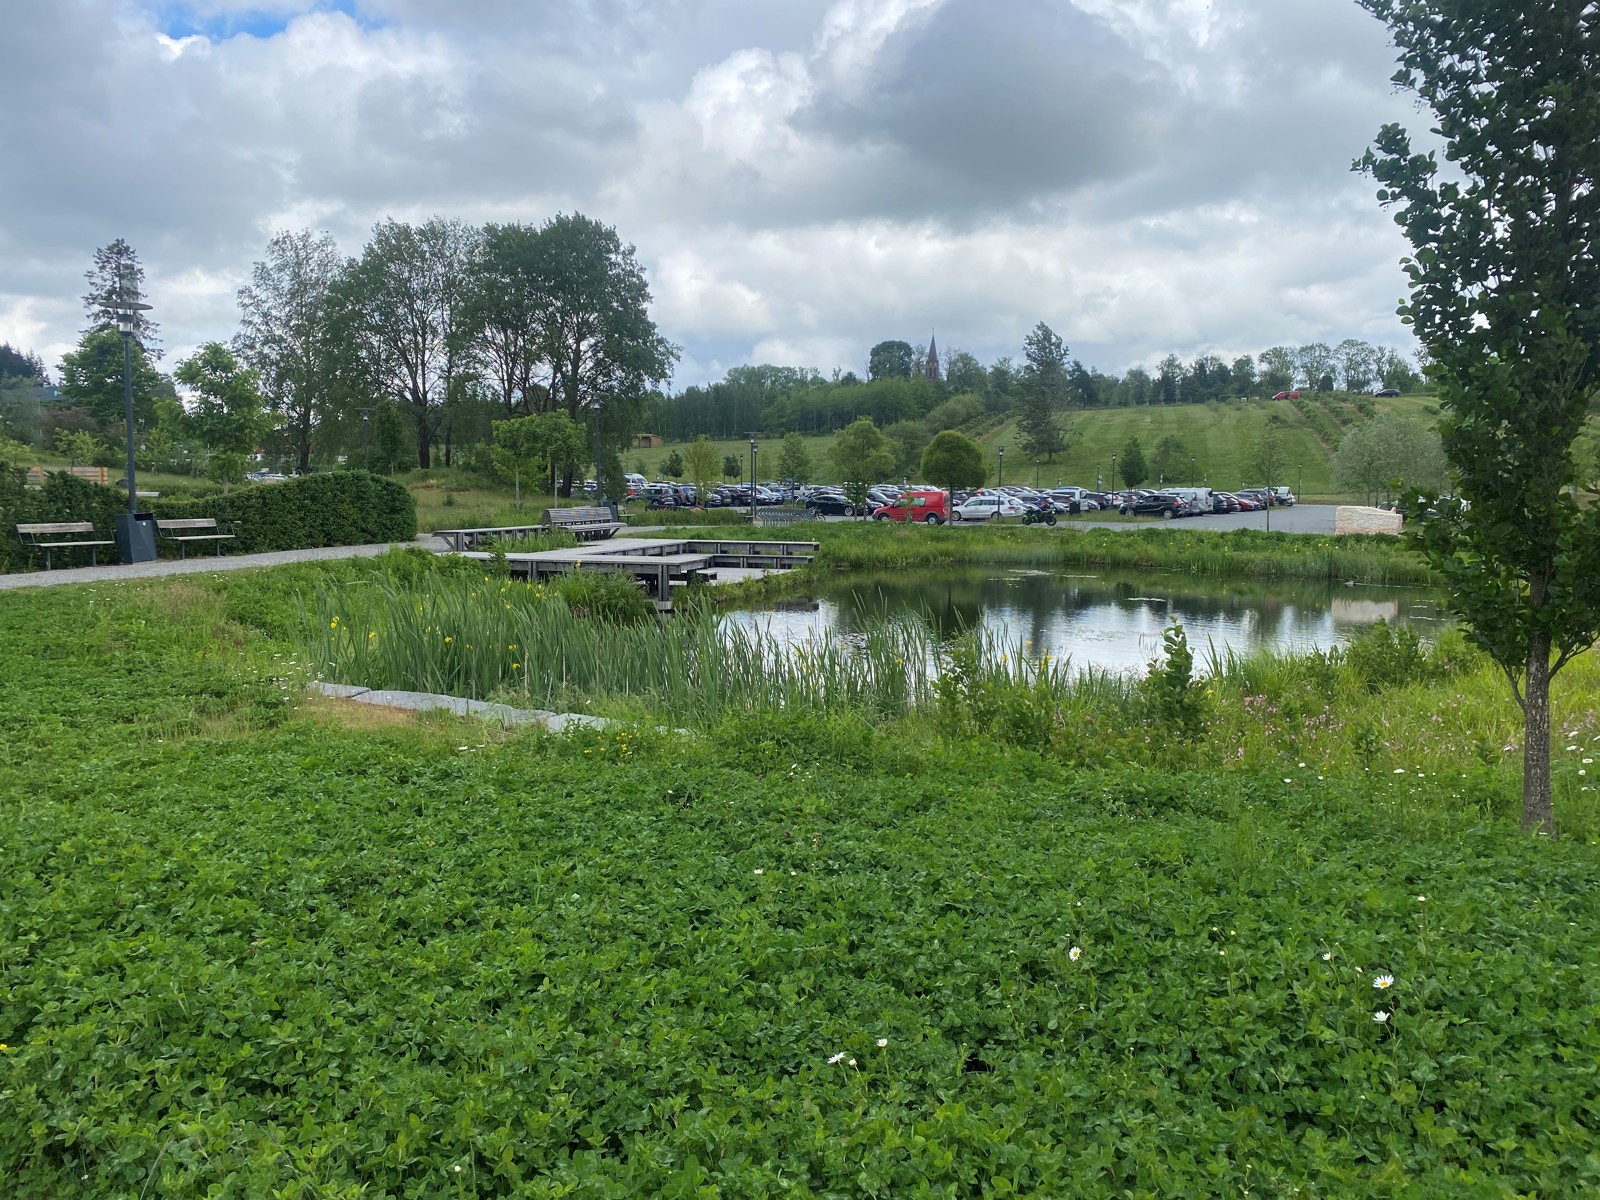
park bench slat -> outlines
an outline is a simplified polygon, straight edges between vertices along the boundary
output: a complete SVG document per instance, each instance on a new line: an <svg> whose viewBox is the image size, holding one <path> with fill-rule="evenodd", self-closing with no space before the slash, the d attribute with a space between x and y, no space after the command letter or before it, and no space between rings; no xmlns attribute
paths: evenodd
<svg viewBox="0 0 1600 1200"><path fill-rule="evenodd" d="M55 549L88 548L91 553L91 565L97 565L97 551L100 546L115 546L114 540L97 538L92 522L34 522L30 523L18 523L15 527L18 538L28 548L44 550L47 570L53 567L51 551ZM44 540L48 538L61 540Z"/></svg>

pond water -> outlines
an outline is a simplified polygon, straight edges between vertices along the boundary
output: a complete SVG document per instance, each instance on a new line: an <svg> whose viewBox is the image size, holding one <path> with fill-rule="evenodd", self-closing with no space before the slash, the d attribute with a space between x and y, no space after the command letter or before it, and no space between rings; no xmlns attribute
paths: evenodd
<svg viewBox="0 0 1600 1200"><path fill-rule="evenodd" d="M852 638L887 616L921 612L941 638L978 628L1032 654L1070 660L1072 670L1143 671L1161 652L1163 630L1175 621L1183 624L1199 670L1207 670L1212 652L1247 653L1255 649L1304 650L1342 645L1379 620L1410 626L1428 638L1452 624L1439 594L1425 589L1334 585L1287 581L1218 580L1187 575L1061 572L1019 568L973 568L918 575L860 576L819 584L802 597L726 614L726 622L760 627L781 646L823 638Z"/></svg>

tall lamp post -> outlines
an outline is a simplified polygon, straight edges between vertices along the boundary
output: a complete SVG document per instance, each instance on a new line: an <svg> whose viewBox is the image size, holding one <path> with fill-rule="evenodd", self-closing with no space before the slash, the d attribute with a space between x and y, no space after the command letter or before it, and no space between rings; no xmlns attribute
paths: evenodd
<svg viewBox="0 0 1600 1200"><path fill-rule="evenodd" d="M1197 472L1196 471L1196 457L1191 454L1191 480L1190 487L1194 486Z"/></svg>
<svg viewBox="0 0 1600 1200"><path fill-rule="evenodd" d="M137 499L135 452L135 423L132 388L132 371L131 348L138 312L148 310L151 306L137 301L132 280L124 275L119 292L117 324L124 346L124 383L126 450L126 480L128 495L128 512L116 517L114 538L123 563L152 561L156 557L154 541L154 522L147 517L142 521L137 511Z"/></svg>
<svg viewBox="0 0 1600 1200"><path fill-rule="evenodd" d="M1297 484L1295 496L1296 501L1298 502L1303 492L1303 462L1297 465Z"/></svg>
<svg viewBox="0 0 1600 1200"><path fill-rule="evenodd" d="M596 399L593 415L593 436L595 457L596 475L595 485L596 491L595 505L604 505L604 491L601 467L600 418L599 403Z"/></svg>
<svg viewBox="0 0 1600 1200"><path fill-rule="evenodd" d="M756 491L756 465L759 448L755 433L751 431L749 435L750 463L750 491L751 521L754 526L756 519L757 496Z"/></svg>
<svg viewBox="0 0 1600 1200"><path fill-rule="evenodd" d="M1111 485L1113 494L1117 492L1116 454L1112 453L1110 457L1110 465Z"/></svg>
<svg viewBox="0 0 1600 1200"><path fill-rule="evenodd" d="M370 471L370 441L369 436L371 415L373 410L369 408L363 408L359 410L363 423L363 464L364 470Z"/></svg>
<svg viewBox="0 0 1600 1200"><path fill-rule="evenodd" d="M997 492L1003 484L1003 461L1004 447L999 447L997 453L998 462L997 477Z"/></svg>

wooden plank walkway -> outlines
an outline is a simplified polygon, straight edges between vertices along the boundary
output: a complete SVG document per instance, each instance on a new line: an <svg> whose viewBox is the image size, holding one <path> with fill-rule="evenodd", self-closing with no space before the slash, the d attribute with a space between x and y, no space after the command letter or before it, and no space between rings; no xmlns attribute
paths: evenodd
<svg viewBox="0 0 1600 1200"><path fill-rule="evenodd" d="M627 573L638 579L658 605L669 608L673 585L685 585L702 578L715 578L715 569L785 570L809 565L819 546L813 542L771 542L758 540L656 539L626 538L613 541L602 548L582 547L536 552L509 552L503 556L511 572L536 580L572 570L597 570ZM496 557L486 552L463 550L460 556L486 562Z"/></svg>

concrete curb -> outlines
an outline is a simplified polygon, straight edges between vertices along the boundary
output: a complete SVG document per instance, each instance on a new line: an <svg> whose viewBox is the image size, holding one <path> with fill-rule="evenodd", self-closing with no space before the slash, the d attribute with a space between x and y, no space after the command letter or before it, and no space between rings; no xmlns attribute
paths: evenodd
<svg viewBox="0 0 1600 1200"><path fill-rule="evenodd" d="M618 724L612 720L581 714L564 714L538 710L524 710L505 705L437 694L395 690L372 689L351 685L313 681L308 689L324 696L377 706L419 712L445 710L460 716L469 716L496 721L507 726L539 725L553 733L560 733L578 727L603 729Z"/></svg>

